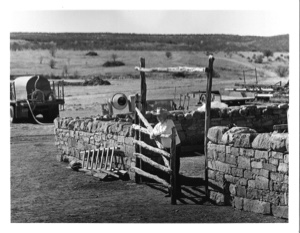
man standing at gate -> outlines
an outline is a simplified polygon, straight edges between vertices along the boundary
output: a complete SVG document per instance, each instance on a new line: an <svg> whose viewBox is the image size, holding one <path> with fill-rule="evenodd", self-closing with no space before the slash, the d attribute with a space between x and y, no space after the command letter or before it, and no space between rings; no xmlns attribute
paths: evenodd
<svg viewBox="0 0 300 233"><path fill-rule="evenodd" d="M174 124L173 120L168 118L168 117L170 113L165 109L159 108L154 112L151 113L157 117L158 122L155 126L150 136L151 139L155 139L160 138L161 144L162 144L164 148L160 148L170 153L171 146L172 128L176 126ZM180 165L181 143L180 139L177 132L176 128L175 128L176 136L175 134L176 146L176 171L178 179L177 180L177 192L178 196L181 195L180 179L179 175Z"/></svg>

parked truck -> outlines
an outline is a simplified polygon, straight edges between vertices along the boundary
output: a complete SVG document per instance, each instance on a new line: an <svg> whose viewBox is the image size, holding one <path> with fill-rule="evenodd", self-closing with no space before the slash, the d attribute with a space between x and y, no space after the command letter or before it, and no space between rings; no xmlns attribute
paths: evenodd
<svg viewBox="0 0 300 233"><path fill-rule="evenodd" d="M44 120L48 122L53 122L54 119L59 116L59 111L60 105L63 106L64 104L63 82L57 83L55 84L53 81L52 89L49 80L43 77L37 76L23 76L15 79L10 82L10 121L13 123L19 120L24 119L37 121L36 116L40 114L42 115ZM56 90L56 86L57 88L57 93Z"/></svg>

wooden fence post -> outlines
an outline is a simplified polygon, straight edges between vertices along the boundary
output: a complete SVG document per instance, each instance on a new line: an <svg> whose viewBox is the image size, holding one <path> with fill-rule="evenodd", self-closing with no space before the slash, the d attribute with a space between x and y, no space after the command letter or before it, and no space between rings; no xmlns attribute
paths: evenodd
<svg viewBox="0 0 300 233"><path fill-rule="evenodd" d="M258 84L257 76L257 72L255 67L255 74L256 80L256 84Z"/></svg>
<svg viewBox="0 0 300 233"><path fill-rule="evenodd" d="M177 175L176 166L177 166L176 161L176 141L175 134L176 136L175 127L173 127L172 130L171 144L170 153L170 163L172 172L170 176L171 192L171 203L172 205L176 205L177 191L177 179L178 179Z"/></svg>
<svg viewBox="0 0 300 233"><path fill-rule="evenodd" d="M64 79L62 82L62 99L64 99ZM62 110L64 110L64 104L62 104Z"/></svg>
<svg viewBox="0 0 300 233"><path fill-rule="evenodd" d="M140 72L141 82L141 113L144 114L145 114L146 110L146 101L147 87L146 83L145 72ZM145 58L140 58L140 66L141 68L145 68Z"/></svg>
<svg viewBox="0 0 300 233"><path fill-rule="evenodd" d="M245 84L246 84L245 77L245 71L243 70L244 83Z"/></svg>
<svg viewBox="0 0 300 233"><path fill-rule="evenodd" d="M135 107L138 108L139 104L139 96L137 93L135 96ZM137 125L139 125L139 120L140 122L137 112L135 112L135 116L134 123ZM135 144L135 153L139 153L141 152L140 149L141 149L139 145L137 144ZM140 183L140 174L139 176L136 172L135 175L135 181L136 183ZM135 140L139 140L139 134L136 129L134 135ZM136 158L136 167L140 168L140 159Z"/></svg>
<svg viewBox="0 0 300 233"><path fill-rule="evenodd" d="M142 114L145 114L146 110L146 96L147 90L146 81L145 72L140 72L141 84L141 98L140 96L141 109L140 109ZM140 58L140 66L141 68L145 68L145 58ZM144 140L144 135L141 134L141 131L139 131L139 140L145 141ZM142 168L142 160L138 159L139 167L141 170ZM139 150L141 154L143 153L143 149L140 145ZM140 118L139 121L140 127L143 122L142 122ZM140 176L139 181L142 182L142 176Z"/></svg>
<svg viewBox="0 0 300 233"><path fill-rule="evenodd" d="M205 159L205 187L206 197L209 198L208 185L208 167L207 148L207 143L208 141L207 136L208 130L210 127L210 120L211 100L211 90L212 84L213 70L213 66L214 58L211 54L209 57L209 64L207 76L207 81L206 98L206 102L205 121L205 135L204 139Z"/></svg>

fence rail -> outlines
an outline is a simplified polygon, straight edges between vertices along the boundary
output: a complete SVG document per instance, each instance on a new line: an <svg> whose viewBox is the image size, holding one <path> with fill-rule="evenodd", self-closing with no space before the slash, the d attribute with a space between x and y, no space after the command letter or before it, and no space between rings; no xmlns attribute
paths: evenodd
<svg viewBox="0 0 300 233"><path fill-rule="evenodd" d="M136 166L132 168L137 175L145 177L154 180L159 183L165 186L170 190L171 198L171 204L176 204L176 181L177 177L175 169L176 165L176 155L175 128L172 129L172 145L169 153L161 148L164 148L159 141L155 140L156 144L159 148L154 147L149 145L143 141L144 137L141 136L141 132L142 133L149 135L152 133L153 129L146 119L136 106L136 111L135 124L132 125L132 129L136 130L135 135L135 139L132 140L135 145L135 153L133 153L136 159ZM159 177L158 176L142 170L142 162L146 163L155 168L170 175L170 181L169 183L165 180ZM164 162L164 165L159 164L143 154L142 148L146 149L157 154L161 155ZM140 177L135 181L140 183ZM145 127L141 126L141 121L145 126ZM167 160L170 159L170 162Z"/></svg>
<svg viewBox="0 0 300 233"><path fill-rule="evenodd" d="M155 72L162 73L177 73L181 72L190 73L203 73L207 71L207 68L205 67L171 67L163 68L161 67L149 68L135 67L135 70L142 72L149 73Z"/></svg>

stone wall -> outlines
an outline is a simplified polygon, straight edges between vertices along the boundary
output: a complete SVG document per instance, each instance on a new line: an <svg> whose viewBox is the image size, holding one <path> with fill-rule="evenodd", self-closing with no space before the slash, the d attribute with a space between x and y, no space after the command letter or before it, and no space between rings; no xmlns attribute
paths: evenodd
<svg viewBox="0 0 300 233"><path fill-rule="evenodd" d="M54 122L55 144L61 152L62 159L69 161L73 159L73 158L82 159L80 151L97 149L104 146L109 147L119 147L119 151L123 152L122 155L125 169L129 171L130 178L134 180L134 173L130 171L131 163L135 163L135 158L133 158L134 147L132 142L133 138L131 132L131 123L125 122L103 121L95 120L91 118L80 119L66 118L56 118Z"/></svg>
<svg viewBox="0 0 300 233"><path fill-rule="evenodd" d="M210 194L210 198L218 204L227 204L232 205L236 209L258 213L275 215L277 217L288 218L288 205L289 149L289 139L287 133L257 133L252 129L245 127L234 127L229 130L227 127L213 127L209 129L208 137L210 141L208 144L208 177Z"/></svg>
<svg viewBox="0 0 300 233"><path fill-rule="evenodd" d="M128 122L104 121L105 119L89 118L57 118L55 121L55 127L54 131L56 144L60 151L63 157L72 159L72 157L80 158L79 152L82 150L96 149L105 144L107 147L119 147L124 153L124 161L126 168L129 172L132 179L134 178L134 173L130 171L130 167L135 164L135 160L132 156L134 149L132 141L133 135L131 128L132 123ZM225 126L233 123L239 126L247 126L257 130L259 132L271 132L274 124L283 124L287 123L287 113L288 105L285 104L266 106L248 106L234 107L223 109L211 109L211 126L221 125ZM205 112L193 111L186 113L179 111L174 111L170 117L173 119L183 146L190 145L204 145L204 132ZM154 125L157 121L155 116L148 112L145 115L148 121ZM144 152L156 161L160 163L160 157ZM146 134L145 139L147 143L154 146L154 141L153 143Z"/></svg>

